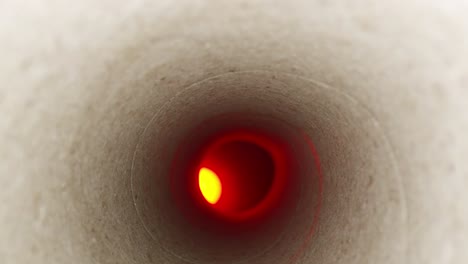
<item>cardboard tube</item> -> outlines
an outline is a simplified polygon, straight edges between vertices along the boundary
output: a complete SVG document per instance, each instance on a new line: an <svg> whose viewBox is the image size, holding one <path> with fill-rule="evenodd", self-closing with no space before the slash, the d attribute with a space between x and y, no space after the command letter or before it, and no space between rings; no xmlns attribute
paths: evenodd
<svg viewBox="0 0 468 264"><path fill-rule="evenodd" d="M468 143L466 137L468 129L467 20L468 7L464 1L361 1L350 3L342 1L94 1L7 1L0 4L0 249L0 263L357 263L467 263L468 211L466 204L468 185ZM286 121L309 136L320 158L322 187L320 192L314 178L298 177L304 188L294 196L298 210L285 210L280 222L270 221L268 226L235 240L220 236L210 236L183 223L164 188L173 153L188 131L213 115L246 110ZM301 161L307 166L314 160L304 157ZM320 214L315 214L316 204L320 204Z"/></svg>

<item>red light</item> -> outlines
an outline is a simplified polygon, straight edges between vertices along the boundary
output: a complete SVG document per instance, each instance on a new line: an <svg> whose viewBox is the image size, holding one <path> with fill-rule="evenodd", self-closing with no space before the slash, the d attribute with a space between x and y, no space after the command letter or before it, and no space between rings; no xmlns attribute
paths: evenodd
<svg viewBox="0 0 468 264"><path fill-rule="evenodd" d="M201 161L197 170L197 180L199 192L209 207L215 212L232 220L246 220L258 215L272 205L272 200L277 199L279 189L285 187L281 180L284 175L283 162L280 152L272 140L261 135L249 132L241 132L237 131L222 135L211 142L202 154Z"/></svg>

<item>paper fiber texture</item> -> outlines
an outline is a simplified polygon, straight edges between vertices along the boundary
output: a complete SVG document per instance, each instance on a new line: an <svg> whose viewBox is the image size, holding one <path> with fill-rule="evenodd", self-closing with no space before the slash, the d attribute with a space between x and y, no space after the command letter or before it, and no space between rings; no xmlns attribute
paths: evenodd
<svg viewBox="0 0 468 264"><path fill-rule="evenodd" d="M238 109L233 100L240 100L254 108L256 102L272 113L282 113L294 119L294 111L305 113L295 121L308 127L322 155L324 170L324 202L318 230L297 263L370 263L451 264L468 263L468 137L468 6L466 1L300 1L51 1L6 1L0 5L0 264L44 263L204 263L223 263L200 252L192 252L178 239L176 227L152 225L149 231L136 212L140 202L131 195L131 174L135 150L152 118L158 120L151 129L162 141L194 124L179 121L187 114L193 120L203 119L211 109L195 111L191 108L208 102L221 112L223 106L208 98L215 94ZM275 263L298 241L284 241L278 245L282 251L271 252L251 263ZM171 158L164 155L162 146L153 146L162 149L157 161L167 165ZM307 218L307 212L297 212L296 219ZM224 263L237 263L228 256L223 256ZM187 252L188 260L173 252ZM202 82L196 90L183 90ZM162 233L156 242L151 233ZM169 202L158 200L162 209ZM163 236L166 231L174 235Z"/></svg>

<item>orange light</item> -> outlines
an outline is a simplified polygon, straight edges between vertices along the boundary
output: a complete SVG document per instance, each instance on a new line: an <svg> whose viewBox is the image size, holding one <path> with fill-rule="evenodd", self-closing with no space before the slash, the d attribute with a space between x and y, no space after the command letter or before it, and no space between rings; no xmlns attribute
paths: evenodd
<svg viewBox="0 0 468 264"><path fill-rule="evenodd" d="M198 178L199 186L200 190L206 201L210 203L211 204L216 204L219 200L221 196L222 190L221 182L220 181L219 177L211 170L207 168L201 168L199 172L199 180Z"/></svg>

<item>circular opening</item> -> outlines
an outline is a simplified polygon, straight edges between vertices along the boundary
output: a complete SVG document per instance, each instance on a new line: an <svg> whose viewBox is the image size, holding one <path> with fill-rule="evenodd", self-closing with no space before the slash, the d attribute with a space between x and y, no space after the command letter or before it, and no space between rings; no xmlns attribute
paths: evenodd
<svg viewBox="0 0 468 264"><path fill-rule="evenodd" d="M290 166L284 145L280 140L259 129L237 128L220 131L206 139L187 161L193 168L186 171L185 181L189 187L188 193L195 204L194 208L198 208L216 218L221 218L228 221L252 221L262 218L273 209L277 207L285 188L287 180L287 171ZM196 141L191 143L197 145Z"/></svg>
<svg viewBox="0 0 468 264"><path fill-rule="evenodd" d="M209 146L207 151L203 155L198 172L198 185L200 193L212 209L225 215L238 216L250 211L254 211L265 199L268 195L273 183L275 176L275 163L272 156L268 150L252 140L248 141L244 139L235 137L226 139Z"/></svg>
<svg viewBox="0 0 468 264"><path fill-rule="evenodd" d="M153 252L161 252L169 261L193 263L299 263L318 262L330 243L339 245L336 250L348 262L358 259L364 260L399 259L406 246L406 237L404 201L399 192L399 172L392 158L392 151L379 124L359 102L338 90L291 75L278 73L243 72L228 74L199 82L179 93L158 111L141 136L134 155L132 167L132 193L138 216L154 243ZM265 151L271 158L274 168L272 183L264 196L252 202L243 210L222 212L204 198L200 191L199 175L204 159L215 149L236 142L248 143ZM344 251L346 245L364 243L366 234L379 234L363 252ZM285 87L301 88L307 96L286 92ZM236 218L249 212L255 213L241 222ZM378 205L391 198L393 202L384 208ZM330 263L336 262L333 254L323 262ZM383 246L392 249L381 254ZM392 176L385 179L377 176L386 174ZM198 95L203 102L194 100ZM373 215L372 219L365 218L366 215ZM220 177L221 173L211 168ZM359 226L359 233L353 232ZM384 229L392 232L379 232Z"/></svg>
<svg viewBox="0 0 468 264"><path fill-rule="evenodd" d="M198 126L192 127L187 134L181 135L179 143L172 160L170 171L171 198L178 209L172 222L180 220L187 229L198 230L209 244L212 240L219 245L223 243L229 244L234 240L250 241L256 244L262 243L265 249L271 247L282 233L290 220L291 213L297 205L297 182L299 166L296 161L304 156L297 151L299 147L297 135L287 124L274 118L253 113L227 113L211 117L200 122Z"/></svg>

